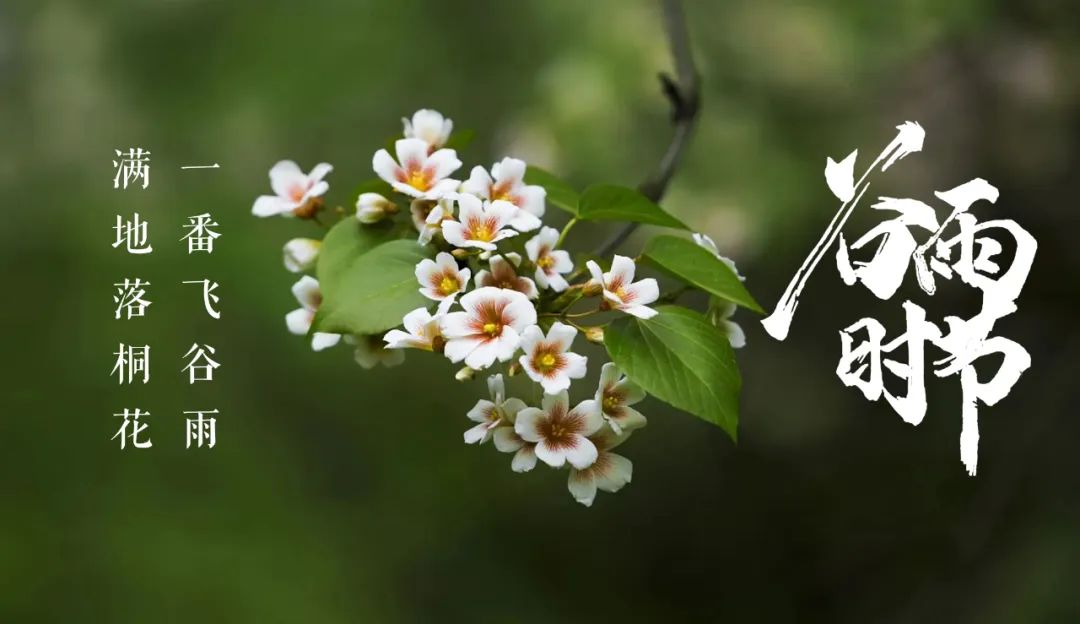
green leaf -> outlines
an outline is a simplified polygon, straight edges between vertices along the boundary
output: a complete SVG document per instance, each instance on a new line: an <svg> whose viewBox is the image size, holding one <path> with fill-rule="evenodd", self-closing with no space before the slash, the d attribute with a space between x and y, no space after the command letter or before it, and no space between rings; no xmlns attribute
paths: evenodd
<svg viewBox="0 0 1080 624"><path fill-rule="evenodd" d="M413 309L424 306L428 301L419 294L414 272L416 263L429 256L429 250L410 239L386 240L395 236L395 230L389 226L362 227L349 218L333 228L324 241L317 268L323 299L313 323L313 331L354 334L376 334L399 325L403 316Z"/></svg>
<svg viewBox="0 0 1080 624"><path fill-rule="evenodd" d="M646 260L660 269L689 284L716 296L761 313L763 310L730 267L710 252L690 240L673 236L659 236L649 241L643 253Z"/></svg>
<svg viewBox="0 0 1080 624"><path fill-rule="evenodd" d="M527 168L524 180L526 184L542 186L547 191L546 202L555 206L573 215L577 215L579 200L579 195L576 190L553 174L543 169L530 165Z"/></svg>
<svg viewBox="0 0 1080 624"><path fill-rule="evenodd" d="M578 217L583 220L600 221L627 221L681 229L689 229L686 225L666 212L658 205L636 190L615 185L601 184L588 187L581 196L578 209Z"/></svg>
<svg viewBox="0 0 1080 624"><path fill-rule="evenodd" d="M613 362L648 393L676 407L722 428L733 440L737 440L738 405L741 380L734 354L726 336L698 313L678 306L663 306L658 308L659 314L648 320L628 316L618 319L605 329L605 346Z"/></svg>

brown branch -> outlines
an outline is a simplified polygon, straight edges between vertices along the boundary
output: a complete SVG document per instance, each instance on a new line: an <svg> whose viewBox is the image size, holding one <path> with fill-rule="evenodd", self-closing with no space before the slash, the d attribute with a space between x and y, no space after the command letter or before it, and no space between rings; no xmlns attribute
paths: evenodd
<svg viewBox="0 0 1080 624"><path fill-rule="evenodd" d="M675 66L675 78L662 72L659 76L663 93L671 104L674 133L667 149L653 174L639 185L638 189L652 201L659 202L665 193L669 183L674 174L692 134L700 105L700 79L697 73L690 47L690 40L680 0L660 0L664 27ZM639 224L630 223L625 225L597 250L597 255L606 256L618 247L632 234Z"/></svg>

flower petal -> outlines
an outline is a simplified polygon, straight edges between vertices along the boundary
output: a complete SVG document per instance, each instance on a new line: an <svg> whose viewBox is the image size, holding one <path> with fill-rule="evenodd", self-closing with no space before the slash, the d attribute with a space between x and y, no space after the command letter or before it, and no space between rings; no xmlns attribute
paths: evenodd
<svg viewBox="0 0 1080 624"><path fill-rule="evenodd" d="M311 346L314 351L320 351L331 347L337 344L341 339L341 335L337 334L321 332L315 332L312 337L312 341Z"/></svg>
<svg viewBox="0 0 1080 624"><path fill-rule="evenodd" d="M576 468L581 469L591 466L597 459L598 455L598 451L594 444L589 439L582 435L575 434L571 436L573 442L564 446L563 454L566 461ZM539 458L544 459L540 455L539 450L543 443L538 443L537 449Z"/></svg>
<svg viewBox="0 0 1080 624"><path fill-rule="evenodd" d="M380 149L373 155L372 165L373 169L378 176L385 181L392 183L399 183L399 176L402 170L386 149Z"/></svg>
<svg viewBox="0 0 1080 624"><path fill-rule="evenodd" d="M314 312L305 308L299 308L288 313L285 318L287 327L290 333L297 335L306 335L310 329L313 320Z"/></svg>
<svg viewBox="0 0 1080 624"><path fill-rule="evenodd" d="M588 507L590 507L594 501L597 493L597 487L590 470L581 470L571 469L568 479L568 489L576 501Z"/></svg>
<svg viewBox="0 0 1080 624"><path fill-rule="evenodd" d="M528 407L518 412L515 420L514 431L519 437L528 442L537 442L543 438L538 428L538 424L547 418L546 414L541 410L533 407Z"/></svg>
<svg viewBox="0 0 1080 624"><path fill-rule="evenodd" d="M537 458L534 445L526 445L517 451L511 463L511 467L514 472L521 473L530 471L536 466Z"/></svg>

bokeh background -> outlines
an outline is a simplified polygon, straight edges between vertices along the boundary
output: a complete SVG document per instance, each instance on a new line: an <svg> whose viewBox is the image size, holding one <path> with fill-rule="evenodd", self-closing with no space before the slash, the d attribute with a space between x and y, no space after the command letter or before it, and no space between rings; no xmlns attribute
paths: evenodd
<svg viewBox="0 0 1080 624"><path fill-rule="evenodd" d="M309 222L254 219L248 212L276 159L332 163L330 203L347 203L348 190L371 176L370 157L417 107L436 107L479 137L462 155L468 167L511 154L545 166L580 186L599 180L634 185L652 169L671 133L655 74L670 67L656 4L645 0L514 2L327 1L285 2L8 0L0 8L0 257L5 268L4 415L0 422L0 622L567 622L590 621L1064 622L1080 620L1080 481L1076 312L1080 266L1076 188L1080 140L1080 6L1059 1L688 1L686 8L704 89L700 126L664 205L733 255L757 297L770 308L836 208L822 177L825 156L875 155L906 119L927 128L926 150L900 163L873 191L922 198L980 176L1001 189L1001 200L980 215L1016 218L1041 244L1018 314L999 322L998 331L1028 347L1035 363L1004 402L982 410L979 477L969 478L958 460L959 380L931 380L930 412L917 429L837 380L838 329L871 312L896 328L901 294L929 307L933 319L974 310L977 293L950 282L931 300L909 287L884 307L863 290L844 287L827 260L809 284L789 340L777 344L743 311L749 346L738 353L744 379L739 445L708 424L651 400L642 405L650 423L621 449L636 464L632 485L585 510L568 496L563 473L512 474L507 455L463 445L464 413L484 391L482 382L454 383L447 362L413 353L403 367L362 372L343 346L317 355L285 330L283 315L295 307L279 252L286 239L320 232ZM112 149L136 146L153 151L150 189L113 191ZM153 345L151 384L119 387L109 374L118 342ZM126 277L149 279L152 304L145 319L113 321L112 284ZM130 256L110 247L115 216L136 212L149 221L153 255ZM123 453L111 439L123 407L150 410L153 449ZM184 451L183 410L219 408L218 446L210 452ZM210 211L223 232L213 256L187 256L180 238L187 216ZM223 366L212 384L186 385L180 357L194 341L215 346ZM206 317L196 288L179 282L206 277L221 282L222 320ZM578 250L596 246L611 230L580 227L569 238ZM865 207L848 227L865 230L875 217ZM180 172L179 165L215 163L219 171ZM642 230L623 247L632 252L653 232Z"/></svg>

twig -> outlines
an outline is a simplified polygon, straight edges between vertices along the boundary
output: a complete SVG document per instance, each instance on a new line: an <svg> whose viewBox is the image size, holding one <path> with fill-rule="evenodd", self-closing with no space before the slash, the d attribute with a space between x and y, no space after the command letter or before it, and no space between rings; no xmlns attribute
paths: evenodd
<svg viewBox="0 0 1080 624"><path fill-rule="evenodd" d="M700 105L700 79L697 73L690 47L690 40L680 0L660 0L663 23L675 66L676 78L662 72L659 76L663 93L671 104L674 133L667 149L653 174L639 185L638 189L652 201L659 202L666 190L692 134ZM624 226L597 250L597 255L606 256L624 242L637 227L638 223L629 223Z"/></svg>

